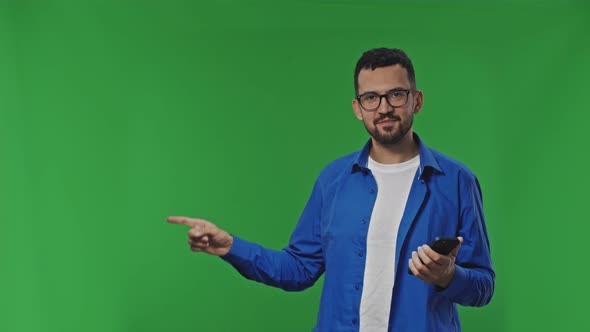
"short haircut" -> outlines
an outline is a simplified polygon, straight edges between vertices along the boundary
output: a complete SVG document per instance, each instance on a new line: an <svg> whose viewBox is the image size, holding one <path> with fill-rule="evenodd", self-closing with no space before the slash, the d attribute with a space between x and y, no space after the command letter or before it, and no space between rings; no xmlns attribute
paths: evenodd
<svg viewBox="0 0 590 332"><path fill-rule="evenodd" d="M411 88L415 90L416 86L414 69L410 59L405 52L400 49L392 48L377 48L365 51L357 62L354 75L355 94L358 94L358 77L361 70L365 69L369 69L373 70L377 68L390 66L399 64L407 70L409 80L411 84Z"/></svg>

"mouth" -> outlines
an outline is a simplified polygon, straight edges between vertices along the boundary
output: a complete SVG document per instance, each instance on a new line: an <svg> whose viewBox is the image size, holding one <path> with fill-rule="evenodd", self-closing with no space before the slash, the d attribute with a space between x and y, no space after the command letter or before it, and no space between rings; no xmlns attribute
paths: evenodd
<svg viewBox="0 0 590 332"><path fill-rule="evenodd" d="M379 120L378 124L387 125L387 124L391 124L400 120L396 119L385 119L380 121Z"/></svg>

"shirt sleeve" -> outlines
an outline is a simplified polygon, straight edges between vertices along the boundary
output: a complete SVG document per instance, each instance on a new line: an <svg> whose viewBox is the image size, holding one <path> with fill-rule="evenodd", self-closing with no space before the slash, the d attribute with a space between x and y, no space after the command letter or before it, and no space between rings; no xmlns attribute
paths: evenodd
<svg viewBox="0 0 590 332"><path fill-rule="evenodd" d="M322 189L319 178L315 184L311 195L305 207L296 227L291 236L288 246L280 250L270 249L234 236L234 242L229 252L221 258L229 263L241 274L246 278L289 291L298 291L306 289L314 284L324 271L324 261L319 228L322 206Z"/></svg>
<svg viewBox="0 0 590 332"><path fill-rule="evenodd" d="M495 284L495 273L492 266L489 241L485 224L481 190L478 180L474 175L462 174L459 180L460 192L460 216L459 235L464 239L457 256L455 268L455 276L447 288L440 290L441 294L447 297L452 301L465 306L483 306L489 303L493 295Z"/></svg>

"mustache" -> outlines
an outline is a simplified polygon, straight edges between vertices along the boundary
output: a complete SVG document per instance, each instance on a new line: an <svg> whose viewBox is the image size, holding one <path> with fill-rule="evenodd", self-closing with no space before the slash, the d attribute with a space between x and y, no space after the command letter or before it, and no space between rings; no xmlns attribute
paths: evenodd
<svg viewBox="0 0 590 332"><path fill-rule="evenodd" d="M384 120L389 119L400 121L401 121L401 118L398 116L392 113L389 113L382 115L377 119L374 122L375 125Z"/></svg>

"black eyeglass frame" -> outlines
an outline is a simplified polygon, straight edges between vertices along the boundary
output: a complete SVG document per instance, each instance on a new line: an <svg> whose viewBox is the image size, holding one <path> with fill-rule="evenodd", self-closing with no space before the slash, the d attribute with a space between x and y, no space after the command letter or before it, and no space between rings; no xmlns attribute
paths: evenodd
<svg viewBox="0 0 590 332"><path fill-rule="evenodd" d="M406 105L409 99L410 93L414 90L410 89L397 89L384 94L379 95L373 92L367 92L361 95L357 95L356 98L359 103L360 106L366 111L375 111L379 108L381 104L382 98L385 98L386 102L392 107L396 108L397 107L402 107ZM361 98L367 94L375 94L379 97L379 101L378 105L374 108L369 109L364 107L361 101ZM396 106L392 105L389 101L387 97L391 94L402 91L406 92L406 99L404 103L400 105Z"/></svg>

